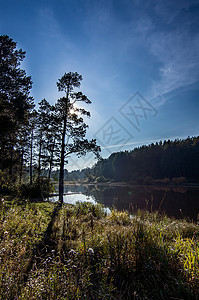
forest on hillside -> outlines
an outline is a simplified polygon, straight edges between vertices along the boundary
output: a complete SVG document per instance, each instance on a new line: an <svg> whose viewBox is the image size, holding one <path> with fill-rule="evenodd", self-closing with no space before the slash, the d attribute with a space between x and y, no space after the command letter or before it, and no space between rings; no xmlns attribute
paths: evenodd
<svg viewBox="0 0 199 300"><path fill-rule="evenodd" d="M109 158L98 161L93 168L70 172L68 175L69 180L87 179L89 181L119 181L150 184L153 183L167 183L171 182L175 183L192 182L199 183L199 137L190 137L180 140L177 139L173 141L169 140L157 143L153 143L147 146L146 145L136 148L131 151L120 152L111 154Z"/></svg>

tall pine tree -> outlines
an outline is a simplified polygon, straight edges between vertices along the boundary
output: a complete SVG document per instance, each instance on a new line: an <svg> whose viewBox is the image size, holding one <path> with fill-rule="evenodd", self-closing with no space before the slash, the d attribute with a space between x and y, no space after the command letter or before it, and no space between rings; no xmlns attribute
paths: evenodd
<svg viewBox="0 0 199 300"><path fill-rule="evenodd" d="M94 152L98 157L100 148L96 143L96 139L89 141L85 138L86 130L88 127L84 121L83 116L90 116L89 112L82 108L74 108L75 103L80 102L90 104L91 102L83 93L79 92L74 92L74 88L80 87L82 76L77 73L70 72L64 74L62 78L58 80L57 85L59 91L65 91L65 97L60 98L56 106L59 114L60 122L62 126L61 130L61 140L60 163L59 186L59 200L62 204L63 200L64 186L64 167L65 159L69 154L74 153L78 155L85 155L89 151Z"/></svg>
<svg viewBox="0 0 199 300"><path fill-rule="evenodd" d="M30 96L30 90L32 86L31 78L27 76L25 71L20 68L20 64L25 57L25 52L21 49L17 49L17 45L8 35L1 35L0 38L0 170L9 173L13 179L13 169L16 165L21 155L18 145L21 138L21 131L24 130L24 126L27 126L30 112L33 107L33 100Z"/></svg>

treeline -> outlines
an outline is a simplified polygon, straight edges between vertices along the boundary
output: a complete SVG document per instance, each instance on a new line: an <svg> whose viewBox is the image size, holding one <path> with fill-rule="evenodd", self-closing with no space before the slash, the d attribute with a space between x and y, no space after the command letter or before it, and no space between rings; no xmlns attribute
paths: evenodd
<svg viewBox="0 0 199 300"><path fill-rule="evenodd" d="M116 153L111 154L109 158L100 160L93 168L82 170L79 174L79 178L84 177L84 180L91 181L110 181L110 180L117 181L122 181L136 183L167 183L171 182L176 183L181 183L186 181L195 182L199 182L199 137L189 137L183 140L177 139L173 141L169 140L136 148L134 150ZM69 173L69 179L78 179L78 171Z"/></svg>
<svg viewBox="0 0 199 300"><path fill-rule="evenodd" d="M0 36L0 193L10 193L18 184L27 195L32 190L40 194L44 185L48 188L53 169L58 166L59 172L60 201L63 200L64 165L67 161L68 155L72 153L79 155L85 155L89 150L99 156L100 147L96 145L96 140L87 140L85 136L88 127L84 120L84 117L90 117L90 112L81 107L75 107L76 103L82 102L89 105L92 102L81 92L75 92L75 88L80 87L82 76L75 72L65 73L57 83L58 91L64 92L65 96L58 99L53 106L45 99L41 100L36 108L34 100L30 95L32 84L31 77L26 75L26 72L20 68L20 64L25 57L25 52L21 49L17 50L17 44L7 35Z"/></svg>

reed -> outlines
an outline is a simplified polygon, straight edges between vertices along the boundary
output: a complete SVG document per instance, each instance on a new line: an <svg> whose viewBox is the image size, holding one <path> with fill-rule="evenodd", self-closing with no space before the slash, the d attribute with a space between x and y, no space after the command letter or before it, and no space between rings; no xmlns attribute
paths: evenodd
<svg viewBox="0 0 199 300"><path fill-rule="evenodd" d="M109 215L101 205L94 205L90 203L78 203L74 205L63 205L53 226L53 232L51 237L53 241L51 249L39 259L29 273L27 283L18 283L18 287L10 292L10 299L14 298L17 289L19 299L141 299L198 299L199 291L199 225L182 220L172 219L158 213L150 213L146 211L138 211L132 216L128 212L112 210ZM19 235L2 238L10 244L12 239L18 250L16 265L20 265L23 251L27 254L37 236L36 225L28 232L25 226ZM4 270L8 283L10 278L15 281L10 274L14 265L10 264ZM42 209L37 207L37 217L33 223L38 224L38 212ZM26 247L19 241L30 239L30 243L25 243ZM24 220L24 213L22 209L18 214ZM11 224L8 231L13 232ZM35 215L33 210L30 215ZM6 216L8 219L9 211Z"/></svg>

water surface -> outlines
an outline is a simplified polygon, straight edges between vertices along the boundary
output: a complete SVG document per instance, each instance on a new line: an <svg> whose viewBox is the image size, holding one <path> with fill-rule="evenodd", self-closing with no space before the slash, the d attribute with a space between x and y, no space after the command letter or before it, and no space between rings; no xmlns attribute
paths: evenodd
<svg viewBox="0 0 199 300"><path fill-rule="evenodd" d="M94 203L100 203L109 208L113 208L114 207L119 210L128 210L132 213L138 209L146 209L150 211L157 211L166 213L168 216L178 218L186 217L190 220L196 221L199 213L199 187L191 187L169 186L165 187L159 186L135 186L131 185L121 186L86 185L85 185L66 185L64 188L64 193L69 194L64 196L64 203L74 203L78 201L88 201ZM56 196L53 200L57 200Z"/></svg>

